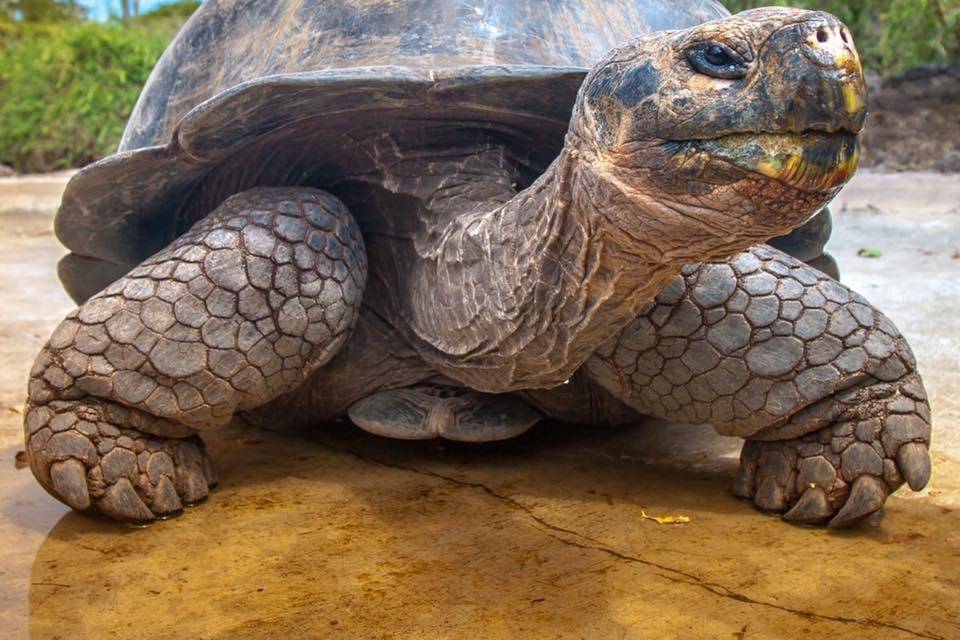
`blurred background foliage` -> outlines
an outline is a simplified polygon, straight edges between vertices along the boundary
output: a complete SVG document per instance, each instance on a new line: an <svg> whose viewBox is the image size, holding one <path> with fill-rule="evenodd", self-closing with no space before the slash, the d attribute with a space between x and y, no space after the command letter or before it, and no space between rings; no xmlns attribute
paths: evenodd
<svg viewBox="0 0 960 640"><path fill-rule="evenodd" d="M960 0L720 0L732 11L771 5L786 5L828 11L838 16L850 27L859 48L865 68L869 71L885 74L898 73L915 66L938 61L960 61Z"/></svg>
<svg viewBox="0 0 960 640"><path fill-rule="evenodd" d="M176 2L140 15L135 15L136 4L125 2L119 7L130 6L126 19L120 14L106 21L91 21L78 3L47 0L0 0L0 163L9 165L19 172L41 172L81 166L115 151L130 112L153 66L181 25L198 6L198 2Z"/></svg>
<svg viewBox="0 0 960 640"><path fill-rule="evenodd" d="M23 172L48 171L83 165L114 151L139 91L167 43L199 4L191 0L172 2L142 13L140 0L35 0L0 0L0 162ZM772 4L786 4L827 10L841 17L853 30L868 70L889 75L923 63L960 60L960 0L722 0L732 11Z"/></svg>

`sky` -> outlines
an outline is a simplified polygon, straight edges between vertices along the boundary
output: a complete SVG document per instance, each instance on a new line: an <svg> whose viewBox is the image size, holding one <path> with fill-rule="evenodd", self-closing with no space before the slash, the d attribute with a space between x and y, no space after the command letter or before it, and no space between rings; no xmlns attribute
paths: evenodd
<svg viewBox="0 0 960 640"><path fill-rule="evenodd" d="M108 17L111 10L116 14L120 13L120 0L79 0L79 4L87 8L90 12L92 18L100 20ZM172 0L140 0L140 8L141 12L145 12L163 4L169 3Z"/></svg>

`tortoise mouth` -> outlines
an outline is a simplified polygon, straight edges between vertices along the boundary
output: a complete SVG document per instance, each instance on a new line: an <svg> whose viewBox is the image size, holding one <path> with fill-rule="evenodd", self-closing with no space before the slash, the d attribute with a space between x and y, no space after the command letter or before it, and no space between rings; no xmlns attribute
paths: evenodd
<svg viewBox="0 0 960 640"><path fill-rule="evenodd" d="M726 161L741 169L765 176L802 190L819 192L832 190L848 181L856 169L859 159L859 139L856 133L846 130L830 132L809 130L801 132L769 133L739 133L695 142L697 147L712 157Z"/></svg>

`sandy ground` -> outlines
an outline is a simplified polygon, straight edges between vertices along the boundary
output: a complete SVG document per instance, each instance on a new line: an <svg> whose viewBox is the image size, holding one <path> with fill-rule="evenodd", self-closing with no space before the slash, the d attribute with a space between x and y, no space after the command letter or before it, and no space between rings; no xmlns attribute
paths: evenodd
<svg viewBox="0 0 960 640"><path fill-rule="evenodd" d="M175 520L138 530L71 513L40 490L26 469L17 469L23 389L33 355L71 304L56 282L53 266L62 252L49 230L64 176L0 180L0 555L0 638L289 638L312 637L351 638L960 638L960 275L960 180L952 175L861 173L835 204L836 228L831 248L840 261L844 280L884 310L909 338L918 356L934 407L934 473L930 488L919 494L897 493L883 515L852 531L836 532L787 525L733 498L729 491L739 443L699 427L654 423L621 430L577 430L545 424L513 442L470 447L385 441L337 424L309 438L283 438L238 425L208 439L223 482L207 502ZM688 515L688 524L663 526L643 516ZM856 257L866 246L881 251L879 259Z"/></svg>

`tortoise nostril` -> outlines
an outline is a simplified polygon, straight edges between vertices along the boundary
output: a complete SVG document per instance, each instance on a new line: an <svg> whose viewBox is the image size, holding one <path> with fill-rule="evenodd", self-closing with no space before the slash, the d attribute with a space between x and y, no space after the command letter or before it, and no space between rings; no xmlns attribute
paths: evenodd
<svg viewBox="0 0 960 640"><path fill-rule="evenodd" d="M821 27L817 29L817 38L818 42L822 43L826 43L829 39L829 35L825 27Z"/></svg>
<svg viewBox="0 0 960 640"><path fill-rule="evenodd" d="M849 35L847 29L843 28L840 32L841 38L845 43L849 43L850 41Z"/></svg>

